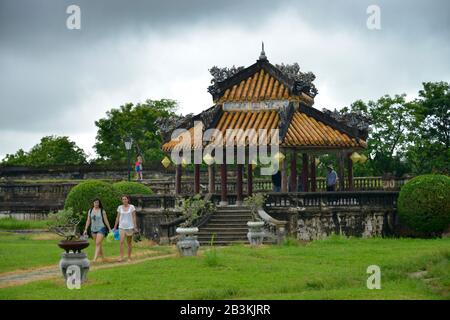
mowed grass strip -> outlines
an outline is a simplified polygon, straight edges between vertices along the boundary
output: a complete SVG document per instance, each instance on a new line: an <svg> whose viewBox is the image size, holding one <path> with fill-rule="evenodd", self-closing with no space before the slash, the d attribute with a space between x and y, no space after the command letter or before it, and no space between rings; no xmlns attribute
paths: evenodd
<svg viewBox="0 0 450 320"><path fill-rule="evenodd" d="M35 282L25 285L0 289L0 299L264 299L449 299L450 253L450 239L350 239L339 237L332 237L329 239L306 244L278 246L265 246L257 249L241 245L217 249L213 255L206 246L198 257L181 257L143 262L139 264L118 267L90 272L88 282L84 284L80 290L68 290L62 279ZM368 265L378 265L381 269L381 290L367 290L366 281L369 276L366 272ZM426 279L410 277L410 274L422 270L427 271Z"/></svg>
<svg viewBox="0 0 450 320"><path fill-rule="evenodd" d="M56 245L62 238L51 233L27 234L19 234L7 232L0 232L0 273L9 272L53 265L57 266L61 257L62 250ZM134 243L134 253L140 256L147 253L150 255L154 253L166 254L173 251L171 248L152 245L150 241L143 241L138 243ZM106 242L106 239L103 243L103 251L106 258L119 255L119 241ZM83 251L87 253L89 259L93 259L95 248L95 243L90 238L90 246Z"/></svg>
<svg viewBox="0 0 450 320"><path fill-rule="evenodd" d="M46 229L48 228L47 223L48 225L48 220L20 220L13 218L0 218L0 230L23 230L42 229Z"/></svg>

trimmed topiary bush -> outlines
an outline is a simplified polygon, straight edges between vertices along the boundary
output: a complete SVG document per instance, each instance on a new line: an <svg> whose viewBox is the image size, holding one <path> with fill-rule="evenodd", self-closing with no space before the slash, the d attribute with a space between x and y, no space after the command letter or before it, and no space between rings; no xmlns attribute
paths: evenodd
<svg viewBox="0 0 450 320"><path fill-rule="evenodd" d="M120 199L120 195L114 187L110 183L94 180L89 180L79 184L72 189L71 190L65 200L65 209L72 208L75 213L79 213L82 215L82 219L79 224L80 230L84 228L87 216L87 212L92 205L93 199L98 198L100 199L107 214L111 227L114 227L114 224L116 216L116 211L121 202Z"/></svg>
<svg viewBox="0 0 450 320"><path fill-rule="evenodd" d="M113 187L120 196L125 195L144 195L153 194L152 190L148 187L140 183L136 182L121 181L113 184Z"/></svg>
<svg viewBox="0 0 450 320"><path fill-rule="evenodd" d="M450 177L442 175L423 175L414 178L404 185L401 190L398 200L398 211L401 223L422 235L431 236L441 235L450 225Z"/></svg>

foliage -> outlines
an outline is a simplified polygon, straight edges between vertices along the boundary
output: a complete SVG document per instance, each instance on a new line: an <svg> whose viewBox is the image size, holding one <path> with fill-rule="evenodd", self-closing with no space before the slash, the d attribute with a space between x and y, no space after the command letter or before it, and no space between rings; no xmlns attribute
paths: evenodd
<svg viewBox="0 0 450 320"><path fill-rule="evenodd" d="M445 82L438 82L434 83L428 82L423 84L423 89L419 91L419 98L415 100L413 104L414 110L414 118L413 133L410 138L414 142L408 151L408 159L410 159L413 171L417 173L426 173L435 172L450 173L450 89L450 85Z"/></svg>
<svg viewBox="0 0 450 320"><path fill-rule="evenodd" d="M66 208L68 209L61 210L55 213L50 213L48 216L48 227L50 231L62 237L66 238L66 240L70 240L78 236L77 228L81 220L81 214L76 212L71 208Z"/></svg>
<svg viewBox="0 0 450 320"><path fill-rule="evenodd" d="M198 194L189 198L183 199L181 206L183 214L186 219L185 222L180 225L182 227L192 227L194 221L205 215L213 212L215 208L213 203L202 198L201 195Z"/></svg>
<svg viewBox="0 0 450 320"><path fill-rule="evenodd" d="M148 195L153 193L151 189L148 187L140 183L136 182L120 181L122 182L117 182L113 184L113 187L119 195Z"/></svg>
<svg viewBox="0 0 450 320"><path fill-rule="evenodd" d="M398 200L398 210L400 219L402 223L416 231L428 235L438 235L447 229L450 225L450 177L442 175L424 175L413 178L402 187Z"/></svg>
<svg viewBox="0 0 450 320"><path fill-rule="evenodd" d="M83 150L76 145L75 142L69 140L68 136L45 136L40 141L40 143L31 148L30 152L26 152L20 148L15 154L7 154L1 163L8 165L35 166L60 165L77 165L86 163L86 155Z"/></svg>
<svg viewBox="0 0 450 320"><path fill-rule="evenodd" d="M314 241L305 246L264 246L256 249L245 246L229 246L217 249L220 258L218 267L210 267L202 255L194 259L169 258L152 260L90 271L89 278L81 290L68 290L61 281L51 279L0 289L0 299L119 299L237 299L241 300L264 299L410 299L449 299L450 295L448 283L449 275L450 239L390 239L386 238L364 239L351 238L344 241ZM20 240L14 236L8 236L14 240L9 241L0 236L1 250L0 270L13 264L17 269L36 265L36 259L45 265L56 264L59 258L55 244L34 240ZM368 265L379 265L382 271L382 290L368 290L365 284L369 276L366 272ZM119 246L115 243L103 243L107 258L118 254ZM430 280L412 278L408 275L419 270L429 271ZM86 250L91 258L95 248L92 244ZM125 283L134 290L124 290ZM136 250L145 250L140 246L136 246ZM278 276L281 269L283 274Z"/></svg>
<svg viewBox="0 0 450 320"><path fill-rule="evenodd" d="M400 177L406 173L419 174L435 172L436 173L450 173L450 85L446 82L425 82L418 94L418 98L411 101L405 101L406 94L392 96L386 95L375 101L364 102L360 100L353 103L350 107L343 109L358 112L371 119L372 123L368 139L368 146L366 154L370 160L365 164L355 166L355 175L371 175L375 176L390 172Z"/></svg>
<svg viewBox="0 0 450 320"><path fill-rule="evenodd" d="M92 207L92 203L95 198L99 198L101 200L103 207L107 214L111 226L115 220L117 207L120 205L120 196L110 183L94 180L87 180L89 181L82 182L73 188L71 190L67 196L65 202L65 208L73 208L74 212L81 214L81 218L80 227L84 227L86 220L88 210Z"/></svg>
<svg viewBox="0 0 450 320"><path fill-rule="evenodd" d="M13 218L8 218L10 217L6 218L1 218L0 221L0 230L19 230L40 229L46 229L48 225L48 221L46 220L20 220Z"/></svg>
<svg viewBox="0 0 450 320"><path fill-rule="evenodd" d="M161 100L147 100L145 103L134 105L130 103L123 105L118 109L112 109L107 112L106 117L94 122L98 129L94 147L99 157L98 162L120 162L125 163L127 158L127 152L123 141L127 137L133 138L133 156L142 155L144 161L160 161L163 156L161 149L161 131L158 125L158 120L173 116L177 106L175 101L167 99Z"/></svg>
<svg viewBox="0 0 450 320"><path fill-rule="evenodd" d="M252 214L254 220L260 220L258 217L257 210L262 209L265 203L267 197L265 194L261 193L256 193L253 195L245 198L244 201L244 205L250 207Z"/></svg>

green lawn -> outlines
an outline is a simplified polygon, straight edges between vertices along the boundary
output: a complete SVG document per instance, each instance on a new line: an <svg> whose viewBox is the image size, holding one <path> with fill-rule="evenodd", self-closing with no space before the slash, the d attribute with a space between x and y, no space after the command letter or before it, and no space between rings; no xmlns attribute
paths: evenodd
<svg viewBox="0 0 450 320"><path fill-rule="evenodd" d="M217 249L215 255L210 251L202 251L199 257L185 258L181 257L147 261L137 264L89 272L89 279L80 290L68 290L61 279L35 282L20 286L0 289L0 299L450 299L450 239L349 239L338 237L331 237L330 239L309 243L305 245L273 246L258 248L250 248L246 246L234 246ZM365 286L368 275L365 271L369 265L378 265L381 269L381 290L370 290ZM423 270L427 271L426 279L411 278L408 274ZM4 251L2 246L3 256L9 255L10 249ZM59 251L54 250L49 256L53 255ZM32 259L38 259L38 253Z"/></svg>
<svg viewBox="0 0 450 320"><path fill-rule="evenodd" d="M62 250L57 246L57 242L62 239L55 235L47 233L41 234L18 234L2 231L0 231L0 273L23 269L28 269L32 268L58 264ZM164 253L171 251L166 247L148 246L146 242L142 242L135 246L135 252L141 254L145 253L151 249L152 252L156 250L161 251ZM106 256L119 256L119 244L117 240L110 243L104 241L104 245L103 249ZM89 259L93 258L95 246L91 238L90 245L85 251L88 255Z"/></svg>
<svg viewBox="0 0 450 320"><path fill-rule="evenodd" d="M13 218L0 218L0 231L3 230L15 230L36 229L47 229L47 225L48 221L46 220L20 220Z"/></svg>

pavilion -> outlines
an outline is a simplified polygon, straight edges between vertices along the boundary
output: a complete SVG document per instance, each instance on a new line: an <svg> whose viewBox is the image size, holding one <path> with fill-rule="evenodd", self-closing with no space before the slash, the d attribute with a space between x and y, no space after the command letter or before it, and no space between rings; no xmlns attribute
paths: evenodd
<svg viewBox="0 0 450 320"><path fill-rule="evenodd" d="M351 125L313 107L314 101L317 91L313 83L315 76L311 73L298 72L294 74L282 65L276 66L270 63L265 54L264 47L256 63L231 75L209 87L209 92L212 94L214 105L210 108L190 119L182 125L192 136L194 132L194 121L203 122L203 131L214 127L224 134L227 129L268 129L279 129L279 145L282 156L280 167L281 173L281 191L296 190L299 176L304 192L316 191L316 159L318 155L334 153L338 159L336 167L339 180L339 190L351 190L353 186L353 163L350 157L353 152L366 148L367 131ZM246 164L238 164L232 167L236 172L236 203L243 202L243 172L246 165L247 177L247 194L251 195L253 191L253 174L252 165L249 160ZM229 167L225 162L220 164L221 192L221 204L227 204L227 173ZM183 138L181 135L165 143L162 148L168 155L173 149L182 145ZM208 189L211 194L215 191L215 166L211 163L208 167ZM177 163L175 173L175 194L181 194L182 165ZM194 164L194 193L200 193L200 164ZM193 151L199 148L206 147L204 143L199 144L189 140L189 148ZM301 171L297 172L297 162L301 154ZM288 181L288 167L290 172Z"/></svg>

